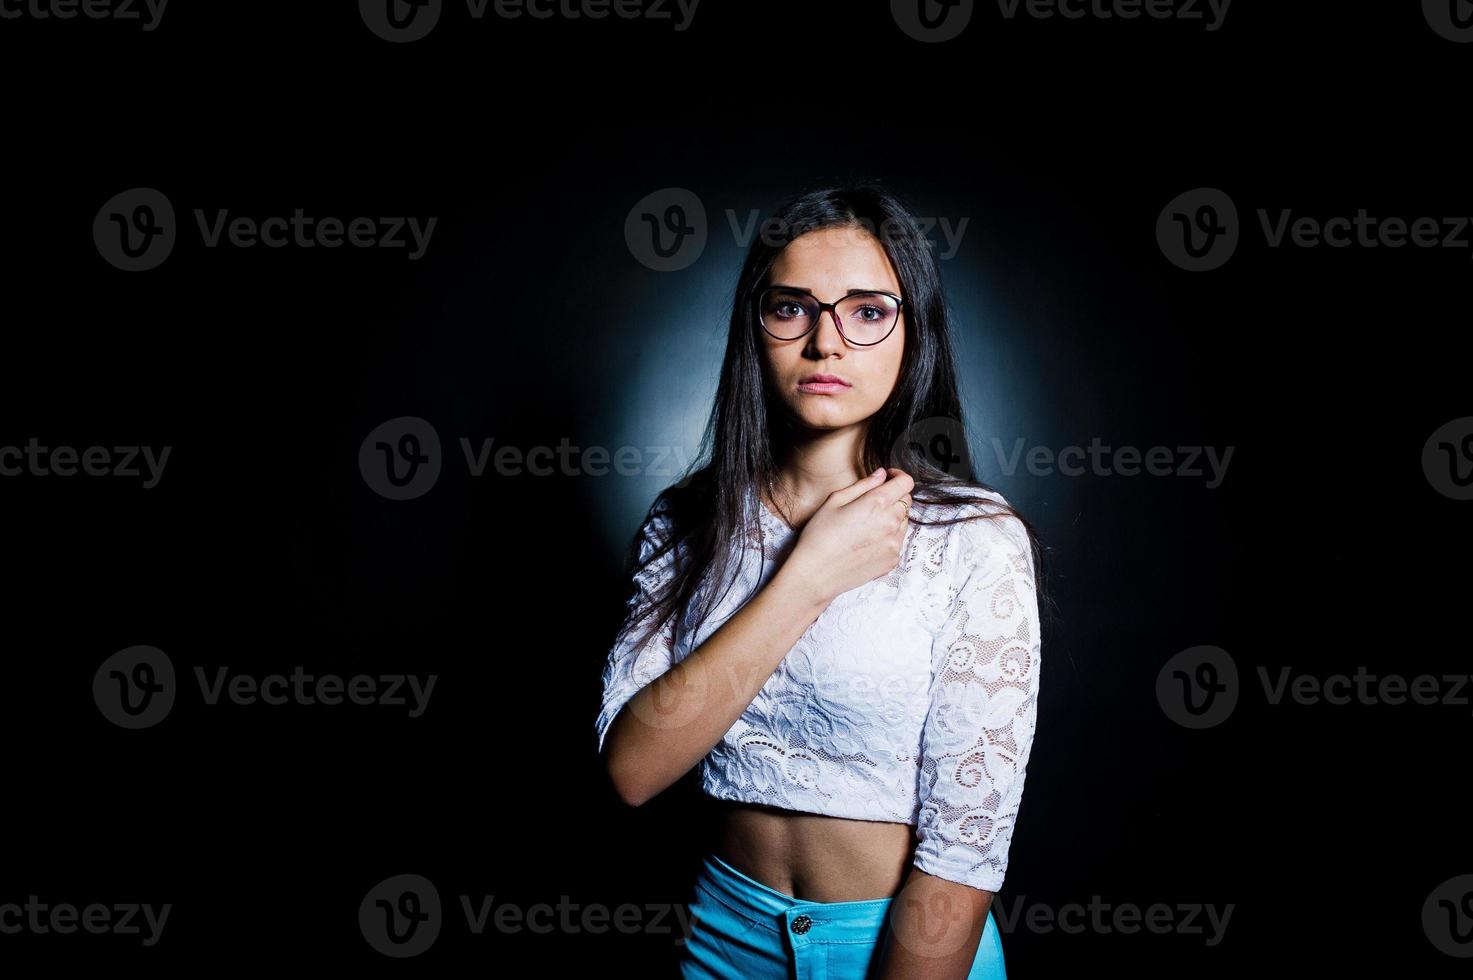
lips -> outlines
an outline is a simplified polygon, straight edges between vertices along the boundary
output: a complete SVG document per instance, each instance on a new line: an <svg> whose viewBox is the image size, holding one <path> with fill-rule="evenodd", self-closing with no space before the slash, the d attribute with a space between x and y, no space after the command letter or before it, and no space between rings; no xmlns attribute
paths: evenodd
<svg viewBox="0 0 1473 980"><path fill-rule="evenodd" d="M843 385L847 387L851 384L838 376L827 374L815 374L800 379L799 384L826 384L830 383Z"/></svg>

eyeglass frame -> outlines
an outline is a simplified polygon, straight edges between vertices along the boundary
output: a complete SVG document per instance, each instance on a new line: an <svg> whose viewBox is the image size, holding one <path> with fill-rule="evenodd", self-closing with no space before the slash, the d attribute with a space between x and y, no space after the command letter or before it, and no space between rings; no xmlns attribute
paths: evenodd
<svg viewBox="0 0 1473 980"><path fill-rule="evenodd" d="M823 303L809 288L780 286L766 286L756 297L757 318L762 331L775 340L786 342L802 339L814 330L826 311L832 313L837 329L847 344L864 347L876 346L891 336L899 322L905 303L904 299L885 290L873 289L851 289L835 303ZM837 314L837 305L853 295L879 294L894 300L896 304L894 320L886 334L878 340L868 343L864 343L852 340L844 333L841 321ZM810 327L797 337L777 337L766 325L762 313L763 298L770 292L779 290L806 294L818 305L819 311Z"/></svg>

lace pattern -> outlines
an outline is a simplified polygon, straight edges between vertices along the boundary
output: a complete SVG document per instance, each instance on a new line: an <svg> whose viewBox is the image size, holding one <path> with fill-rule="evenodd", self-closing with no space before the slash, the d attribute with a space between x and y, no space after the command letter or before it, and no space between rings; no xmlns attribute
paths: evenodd
<svg viewBox="0 0 1473 980"><path fill-rule="evenodd" d="M602 673L602 706L596 722L598 746L601 751L609 727L618 711L640 690L672 666L677 617L672 617L663 628L641 644L638 639L652 613L652 596L675 571L680 549L671 549L633 574L634 591L626 603L625 620L621 627L621 636L610 651ZM661 499L651 510L640 530L639 560L642 565L672 534L668 501Z"/></svg>
<svg viewBox="0 0 1473 980"><path fill-rule="evenodd" d="M1020 805L1035 728L1040 667L1040 636L1032 556L1022 524L1011 516L959 525L951 566L956 585L948 584L942 601L948 613L934 643L931 697L922 735L923 764L919 792L915 864L928 873L996 892L1004 880L1012 835Z"/></svg>
<svg viewBox="0 0 1473 980"><path fill-rule="evenodd" d="M907 823L917 827L916 866L933 875L995 892L1003 882L1036 720L1040 643L1031 550L1022 524L1007 516L937 527L909 526L896 569L836 598L795 644L748 706L700 765L702 790L713 797L842 817ZM613 717L636 692L700 645L769 580L797 533L761 505L754 488L750 498L754 511L735 583L705 624L679 618L638 647L631 634L611 649L603 674L604 696L596 726L600 750ZM673 551L637 575L625 625L639 622L650 594L676 568ZM670 532L667 509L659 505L642 527L641 557L646 558ZM916 505L924 520L943 516L938 505Z"/></svg>

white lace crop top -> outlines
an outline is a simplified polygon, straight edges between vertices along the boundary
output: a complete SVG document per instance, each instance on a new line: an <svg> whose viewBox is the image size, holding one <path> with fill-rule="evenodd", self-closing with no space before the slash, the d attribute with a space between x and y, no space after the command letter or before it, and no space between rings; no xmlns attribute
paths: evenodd
<svg viewBox="0 0 1473 980"><path fill-rule="evenodd" d="M835 598L778 665L761 690L700 764L701 790L713 797L846 818L905 823L916 828L915 866L933 875L995 893L1004 877L1035 727L1040 670L1040 635L1031 550L1022 523L1007 515L935 527L910 524L895 570ZM736 581L700 628L692 632L690 610L638 647L637 630L611 649L603 673L603 698L596 724L599 749L616 714L635 693L699 646L769 580L799 534L762 504L754 488L749 496L753 511ZM636 593L628 604L626 628L643 615L647 597L674 570L680 547L635 574ZM642 563L670 532L668 509L661 500L641 529ZM913 510L923 521L956 514L955 505L914 503ZM964 504L965 513L983 513L983 504Z"/></svg>

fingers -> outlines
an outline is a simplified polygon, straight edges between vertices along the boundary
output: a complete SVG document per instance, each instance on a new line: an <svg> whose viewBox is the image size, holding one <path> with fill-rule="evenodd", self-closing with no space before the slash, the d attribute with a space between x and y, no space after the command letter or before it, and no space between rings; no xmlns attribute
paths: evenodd
<svg viewBox="0 0 1473 980"><path fill-rule="evenodd" d="M829 500L840 505L846 504L884 484L889 474L884 468L877 468L873 473L849 486L832 492L829 496Z"/></svg>
<svg viewBox="0 0 1473 980"><path fill-rule="evenodd" d="M908 495L915 483L914 479L902 470L892 467L887 470L887 480L885 485Z"/></svg>
<svg viewBox="0 0 1473 980"><path fill-rule="evenodd" d="M886 507L904 498L909 508L910 491L914 488L914 479L902 470L893 467L885 470L886 478L883 482L873 486L862 492L859 496L869 496L879 504Z"/></svg>
<svg viewBox="0 0 1473 980"><path fill-rule="evenodd" d="M894 544L897 554L903 549L910 523L908 510L901 512L895 528L893 532L893 538ZM897 501L897 503L904 503L904 501Z"/></svg>

